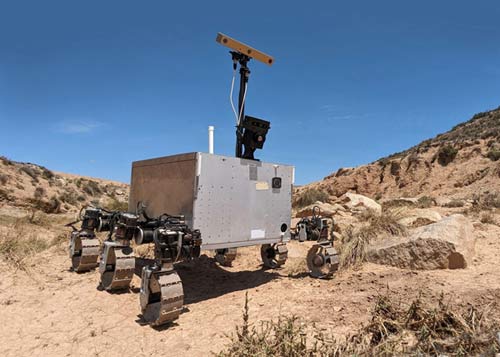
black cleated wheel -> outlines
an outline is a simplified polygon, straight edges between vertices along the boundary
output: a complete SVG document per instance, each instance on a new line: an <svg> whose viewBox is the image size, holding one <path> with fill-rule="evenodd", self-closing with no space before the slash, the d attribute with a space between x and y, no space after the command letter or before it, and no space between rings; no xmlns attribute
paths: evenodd
<svg viewBox="0 0 500 357"><path fill-rule="evenodd" d="M237 252L237 248L227 248L225 249L219 249L215 251L215 259L220 265L228 267L232 266L232 262L235 260Z"/></svg>
<svg viewBox="0 0 500 357"><path fill-rule="evenodd" d="M338 255L336 251L333 247L330 242L326 242L313 245L308 252L307 257L307 265L311 276L315 278L327 278L331 276L334 272L338 270L339 260Z"/></svg>
<svg viewBox="0 0 500 357"><path fill-rule="evenodd" d="M273 269L281 267L286 261L288 251L285 243L277 243L275 244L265 244L261 246L261 256L263 263L264 267Z"/></svg>

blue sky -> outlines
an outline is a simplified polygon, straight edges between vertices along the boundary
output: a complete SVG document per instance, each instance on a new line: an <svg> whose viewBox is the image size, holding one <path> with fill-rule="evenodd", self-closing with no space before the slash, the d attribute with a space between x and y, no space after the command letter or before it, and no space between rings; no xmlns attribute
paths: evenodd
<svg viewBox="0 0 500 357"><path fill-rule="evenodd" d="M264 149L256 154L259 159L296 165L297 183L301 184L320 179L340 167L355 166L401 150L449 129L480 111L498 107L500 102L500 1L254 1L248 2L226 1L6 1L0 2L0 154L15 160L38 163L54 170L129 182L131 161L185 152L207 150L207 125L215 125L215 152L226 155L234 155L234 118L228 100L232 71L229 51L215 42L216 32L223 32L274 56L275 64L271 67L252 61L246 114L271 120L271 128Z"/></svg>

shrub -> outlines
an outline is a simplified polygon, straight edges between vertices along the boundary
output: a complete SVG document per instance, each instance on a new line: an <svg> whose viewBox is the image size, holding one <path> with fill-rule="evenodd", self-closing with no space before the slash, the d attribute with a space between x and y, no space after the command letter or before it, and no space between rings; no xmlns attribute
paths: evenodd
<svg viewBox="0 0 500 357"><path fill-rule="evenodd" d="M393 161L391 162L390 171L391 175L396 176L398 176L400 173L401 166L399 162L395 161Z"/></svg>
<svg viewBox="0 0 500 357"><path fill-rule="evenodd" d="M277 320L263 321L257 326L249 322L249 299L246 293L243 314L243 321L229 337L230 342L218 355L219 357L254 356L268 357L326 356L336 357L345 356L398 356L407 355L416 356L439 355L461 356L480 355L494 356L500 349L500 343L496 336L499 326L498 322L490 318L488 310L470 304L465 308L455 307L445 303L443 294L436 302L425 304L418 298L405 302L395 301L389 294L376 296L369 322L354 333L347 335L345 339L338 339L333 333L326 333L314 325L300 320L296 317L279 315Z"/></svg>
<svg viewBox="0 0 500 357"><path fill-rule="evenodd" d="M365 210L358 218L367 223L359 228L349 227L343 235L343 241L340 250L340 268L357 267L366 259L366 252L369 243L380 235L384 233L395 236L399 235L404 237L407 233L407 228L398 221L402 218L401 210L385 210L380 214L370 210Z"/></svg>
<svg viewBox="0 0 500 357"><path fill-rule="evenodd" d="M453 199L442 206L449 208L455 208L464 207L465 203L463 200L455 199Z"/></svg>
<svg viewBox="0 0 500 357"><path fill-rule="evenodd" d="M44 188L42 187L37 187L34 192L34 198L39 200L40 199L44 196L45 196L46 192Z"/></svg>
<svg viewBox="0 0 500 357"><path fill-rule="evenodd" d="M102 191L97 182L92 180L88 180L87 179L86 184L84 184L82 188L84 192L91 196L94 196L102 194Z"/></svg>
<svg viewBox="0 0 500 357"><path fill-rule="evenodd" d="M47 201L46 201L40 198L35 198L31 200L32 205L34 209L37 209L42 211L43 212L48 214L59 213L61 212L61 203L58 198L54 196Z"/></svg>
<svg viewBox="0 0 500 357"><path fill-rule="evenodd" d="M417 204L419 208L428 208L434 205L435 205L435 201L432 197L426 196L421 196L418 200Z"/></svg>
<svg viewBox="0 0 500 357"><path fill-rule="evenodd" d="M19 168L20 173L21 172L22 172L26 173L29 176L36 182L38 182L38 180L39 172L32 167L27 165L24 165Z"/></svg>
<svg viewBox="0 0 500 357"><path fill-rule="evenodd" d="M106 207L108 209L106 210L115 211L127 211L128 209L128 202L126 202L120 201L113 197Z"/></svg>
<svg viewBox="0 0 500 357"><path fill-rule="evenodd" d="M381 214L378 214L371 210L367 210L360 214L359 219L369 224L361 228L365 235L371 239L383 233L387 233L391 235L406 235L407 232L406 227L399 222L403 217L401 210L393 209L386 210L383 210Z"/></svg>
<svg viewBox="0 0 500 357"><path fill-rule="evenodd" d="M9 166L13 165L14 164L13 161L12 161L4 156L0 156L0 160L4 165Z"/></svg>
<svg viewBox="0 0 500 357"><path fill-rule="evenodd" d="M13 264L18 269L26 270L25 260L30 258L35 254L49 248L49 243L34 234L32 230L23 227L16 224L8 228L5 233L0 236L0 256L6 261Z"/></svg>
<svg viewBox="0 0 500 357"><path fill-rule="evenodd" d="M450 145L445 145L440 148L438 152L437 157L438 163L442 165L442 166L446 166L454 160L458 152L459 151Z"/></svg>
<svg viewBox="0 0 500 357"><path fill-rule="evenodd" d="M49 180L55 177L55 174L50 170L42 166L41 168L42 172L42 177L48 180Z"/></svg>
<svg viewBox="0 0 500 357"><path fill-rule="evenodd" d="M13 199L10 195L9 191L5 189L1 188L0 189L0 201L12 201Z"/></svg>
<svg viewBox="0 0 500 357"><path fill-rule="evenodd" d="M324 191L317 189L313 188L309 188L301 193L294 201L294 206L299 207L304 207L314 203L317 201L326 202L329 200L329 194Z"/></svg>
<svg viewBox="0 0 500 357"><path fill-rule="evenodd" d="M78 201L77 193L73 190L72 189L62 193L59 197L59 201L67 203L71 205L76 205Z"/></svg>
<svg viewBox="0 0 500 357"><path fill-rule="evenodd" d="M488 193L484 195L480 198L480 202L483 207L486 208L500 208L500 195L497 191L492 193Z"/></svg>
<svg viewBox="0 0 500 357"><path fill-rule="evenodd" d="M500 159L500 150L499 150L495 148L493 149L492 149L487 153L487 157L491 160L494 161L496 161Z"/></svg>
<svg viewBox="0 0 500 357"><path fill-rule="evenodd" d="M0 174L0 184L3 185L7 184L7 183L9 180L9 176L5 174Z"/></svg>
<svg viewBox="0 0 500 357"><path fill-rule="evenodd" d="M480 222L486 224L494 224L496 223L493 215L491 212L486 212L481 215Z"/></svg>
<svg viewBox="0 0 500 357"><path fill-rule="evenodd" d="M356 231L353 227L349 227L343 234L343 240L342 244L339 249L340 257L340 269L346 269L350 267L357 267L363 263L366 259L367 248L370 241L370 237L366 233L366 231L362 230L358 230Z"/></svg>

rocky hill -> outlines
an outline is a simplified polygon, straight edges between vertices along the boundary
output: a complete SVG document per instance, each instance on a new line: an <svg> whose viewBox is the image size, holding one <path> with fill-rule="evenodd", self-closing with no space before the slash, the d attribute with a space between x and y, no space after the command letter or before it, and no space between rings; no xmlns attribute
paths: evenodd
<svg viewBox="0 0 500 357"><path fill-rule="evenodd" d="M128 185L123 183L62 173L57 173L36 164L16 162L0 156L0 209L11 208L19 208L25 210L38 210L47 213L61 213L78 211L83 206L90 204L95 204L112 209L126 209L128 200Z"/></svg>
<svg viewBox="0 0 500 357"><path fill-rule="evenodd" d="M401 197L420 197L424 196L463 199L490 192L500 192L500 108L476 114L469 120L456 126L447 132L425 141L407 150L380 159L375 162L355 168L342 168L326 177L321 181L310 184L297 189L296 199L312 188L329 197L331 202L349 191L365 195L377 199L387 199Z"/></svg>

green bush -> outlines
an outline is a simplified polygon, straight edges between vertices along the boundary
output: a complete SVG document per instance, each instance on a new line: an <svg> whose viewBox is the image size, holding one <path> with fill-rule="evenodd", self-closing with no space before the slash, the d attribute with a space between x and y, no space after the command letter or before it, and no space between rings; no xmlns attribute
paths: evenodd
<svg viewBox="0 0 500 357"><path fill-rule="evenodd" d="M438 163L442 165L442 166L446 166L454 160L458 152L459 151L450 145L445 145L440 148L437 155Z"/></svg>

